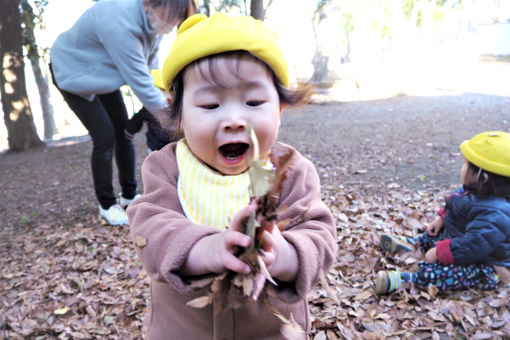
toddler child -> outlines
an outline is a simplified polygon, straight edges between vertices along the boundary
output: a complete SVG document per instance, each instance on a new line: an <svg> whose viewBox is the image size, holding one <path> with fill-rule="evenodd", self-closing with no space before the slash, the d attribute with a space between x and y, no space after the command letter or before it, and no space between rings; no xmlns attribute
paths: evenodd
<svg viewBox="0 0 510 340"><path fill-rule="evenodd" d="M148 155L141 168L145 194L128 207L130 230L143 266L151 278L150 293L151 301L150 314L147 318L147 339L280 339L281 321L273 313L267 301L246 299L238 308L223 308L214 304L198 309L187 306L188 302L205 294L198 283L201 278L229 271L248 274L249 266L234 255L240 247L248 247L253 240L239 231L242 222L256 207L250 201L248 169L254 156L254 146L250 141L250 129L254 131L258 141L260 159L265 159L267 166L279 168L279 157L294 149L276 141L283 109L288 106L307 102L312 92L307 87L289 90L287 66L273 32L262 22L246 16L232 17L217 12L209 18L199 14L190 17L182 24L162 70L163 82L173 97L170 112L184 138ZM279 208L278 221L289 221L282 232L276 226L263 234L264 261L270 274L277 282L272 295L267 294L268 302L287 318L291 317L306 331L310 331L310 319L306 296L318 280L321 272L328 272L336 253L335 223L329 210L321 200L319 179L313 164L296 151L277 200Z"/></svg>
<svg viewBox="0 0 510 340"><path fill-rule="evenodd" d="M425 252L425 261L420 261L418 272L378 271L375 290L377 294L387 294L398 289L402 282L411 282L421 286L436 285L440 291L466 289L481 284L482 289L495 289L498 284L498 277L495 270L498 266L510 268L510 133L496 131L481 133L462 143L460 149L465 159L460 175L463 186L452 192L446 200L445 206L439 211L438 216L427 228L425 233L414 238L409 238L385 234L381 235L381 248L386 251L414 251L417 245Z"/></svg>

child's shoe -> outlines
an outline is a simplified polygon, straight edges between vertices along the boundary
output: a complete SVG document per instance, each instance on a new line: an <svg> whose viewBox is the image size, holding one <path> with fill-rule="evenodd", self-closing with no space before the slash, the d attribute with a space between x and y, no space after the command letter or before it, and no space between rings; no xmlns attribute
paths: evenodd
<svg viewBox="0 0 510 340"><path fill-rule="evenodd" d="M400 272L396 271L380 271L377 273L377 277L375 285L375 294L380 295L388 294L399 289L402 284L402 280Z"/></svg>
<svg viewBox="0 0 510 340"><path fill-rule="evenodd" d="M137 194L131 199L124 198L121 194L120 199L120 206L124 209L126 209L133 201L142 196L139 194Z"/></svg>
<svg viewBox="0 0 510 340"><path fill-rule="evenodd" d="M128 218L126 213L122 207L118 204L113 204L110 208L106 209L103 209L100 205L99 208L99 213L109 224L113 226L118 225L128 225Z"/></svg>
<svg viewBox="0 0 510 340"><path fill-rule="evenodd" d="M414 245L408 241L407 237L401 236L396 236L386 233L381 235L380 242L380 246L384 251L397 252L401 251L414 252L416 249Z"/></svg>

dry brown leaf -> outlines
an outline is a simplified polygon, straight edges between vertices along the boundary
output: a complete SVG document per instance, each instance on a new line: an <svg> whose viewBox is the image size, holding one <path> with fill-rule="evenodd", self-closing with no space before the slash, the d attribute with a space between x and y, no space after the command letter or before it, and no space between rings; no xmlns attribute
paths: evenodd
<svg viewBox="0 0 510 340"><path fill-rule="evenodd" d="M356 295L355 299L358 301L363 301L373 296L374 295L373 291L370 290L366 290L360 293L361 294Z"/></svg>
<svg viewBox="0 0 510 340"><path fill-rule="evenodd" d="M66 306L67 307L58 308L53 311L53 314L58 315L62 315L66 314L69 310L70 309Z"/></svg>
<svg viewBox="0 0 510 340"><path fill-rule="evenodd" d="M194 299L188 302L186 305L195 308L201 308L205 307L210 304L211 304L213 300L213 296L211 295L205 295L207 296L202 296Z"/></svg>
<svg viewBox="0 0 510 340"><path fill-rule="evenodd" d="M145 237L138 235L134 237L133 244L137 247L141 248L145 247L147 243L147 239Z"/></svg>
<svg viewBox="0 0 510 340"><path fill-rule="evenodd" d="M470 336L470 340L485 340L494 339L494 333L484 332L477 332L476 334L471 337Z"/></svg>
<svg viewBox="0 0 510 340"><path fill-rule="evenodd" d="M321 331L317 333L313 338L313 340L328 340L326 334L326 332L325 331Z"/></svg>
<svg viewBox="0 0 510 340"><path fill-rule="evenodd" d="M333 300L335 303L339 303L339 300L336 292L330 285L323 271L321 270L320 269L319 276L319 280L322 286L326 292L329 298Z"/></svg>
<svg viewBox="0 0 510 340"><path fill-rule="evenodd" d="M253 276L251 275L245 275L243 276L242 277L242 284L243 292L244 296L251 296L252 294L254 285L253 280Z"/></svg>
<svg viewBox="0 0 510 340"><path fill-rule="evenodd" d="M384 339L384 334L383 332L379 330L380 331L370 332L365 332L361 333L361 336L364 338L362 339L371 340L379 340Z"/></svg>
<svg viewBox="0 0 510 340"><path fill-rule="evenodd" d="M215 279L215 277L209 276L210 277L206 277L198 279L192 281L190 285L193 288L204 288L212 284L212 283Z"/></svg>
<svg viewBox="0 0 510 340"><path fill-rule="evenodd" d="M331 329L327 329L326 332L326 336L327 340L338 340L339 338L336 333L332 330Z"/></svg>
<svg viewBox="0 0 510 340"><path fill-rule="evenodd" d="M306 340L307 336L303 329L300 326L294 319L291 312L289 319L285 318L281 313L275 312L274 315L278 317L283 323L281 329L281 333L284 338L290 340Z"/></svg>
<svg viewBox="0 0 510 340"><path fill-rule="evenodd" d="M261 272L268 281L274 285L277 286L277 284L273 279L270 274L261 256L259 255L257 255L257 259L259 267Z"/></svg>

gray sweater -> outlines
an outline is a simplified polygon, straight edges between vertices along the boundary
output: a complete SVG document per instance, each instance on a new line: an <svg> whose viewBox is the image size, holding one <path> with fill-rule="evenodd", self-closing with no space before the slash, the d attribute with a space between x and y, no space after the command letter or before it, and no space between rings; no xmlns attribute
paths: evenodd
<svg viewBox="0 0 510 340"><path fill-rule="evenodd" d="M96 3L84 13L70 29L62 33L57 39L51 49L50 56L53 71L56 82L61 89L92 101L95 95L108 93L117 90L123 85L128 84L145 107L154 114L165 106L166 102L159 89L155 88L149 70L158 67L157 54L161 36L151 28L147 15L143 7L142 0L103 0Z"/></svg>

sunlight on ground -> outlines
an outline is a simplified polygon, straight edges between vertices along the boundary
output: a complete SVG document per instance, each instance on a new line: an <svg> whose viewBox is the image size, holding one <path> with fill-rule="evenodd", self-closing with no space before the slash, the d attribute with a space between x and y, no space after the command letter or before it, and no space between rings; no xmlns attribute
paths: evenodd
<svg viewBox="0 0 510 340"><path fill-rule="evenodd" d="M325 91L319 91L320 95L330 100L343 101L354 101L380 99L399 95L422 96L438 96L459 95L463 93L476 93L490 95L510 97L510 89L507 84L510 76L510 63L496 62L484 62L480 61L461 66L453 64L428 69L424 67L421 71L418 67L403 71L396 66L380 64L372 67L379 69L368 72L355 72L335 82Z"/></svg>

